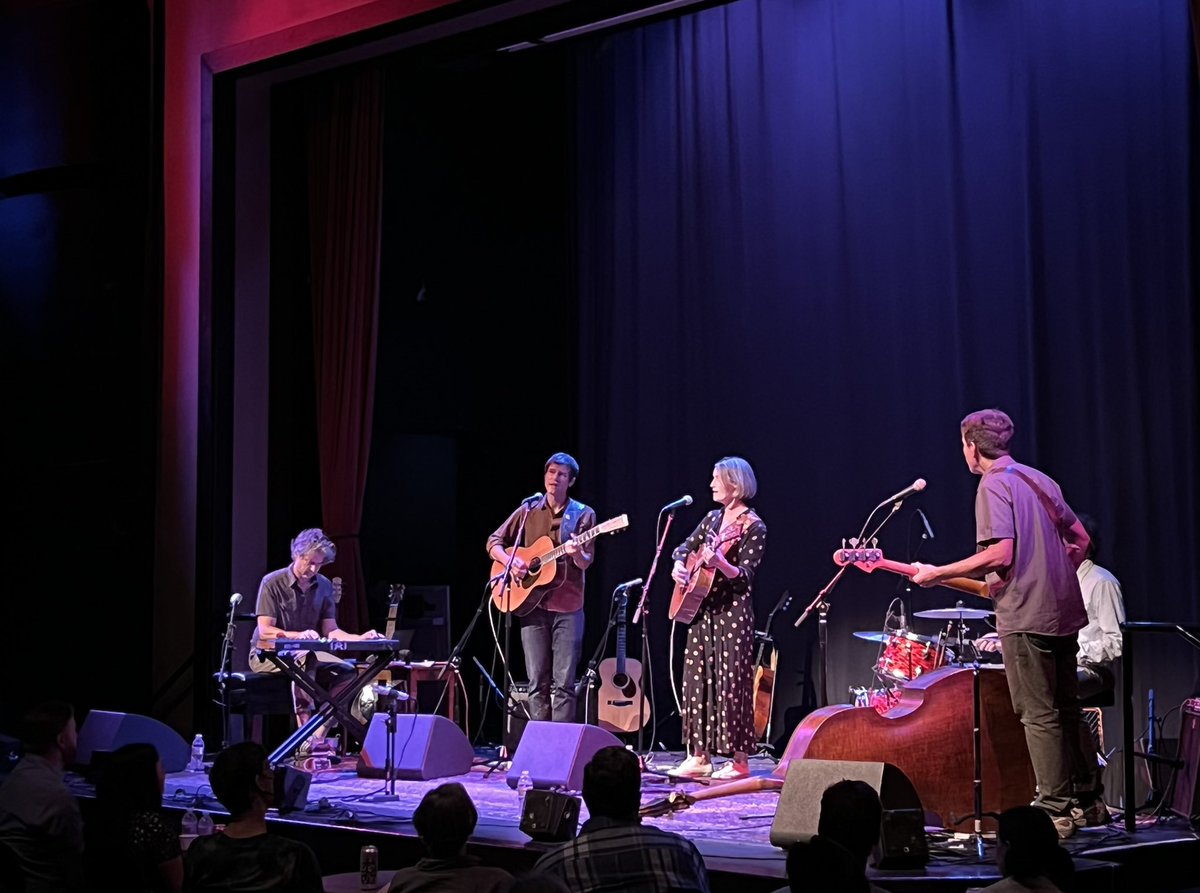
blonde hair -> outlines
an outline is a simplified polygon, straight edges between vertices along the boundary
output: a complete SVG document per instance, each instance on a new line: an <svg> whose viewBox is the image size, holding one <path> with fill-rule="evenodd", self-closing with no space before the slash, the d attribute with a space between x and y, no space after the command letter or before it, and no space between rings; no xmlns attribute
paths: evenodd
<svg viewBox="0 0 1200 893"><path fill-rule="evenodd" d="M725 483L732 488L737 497L744 500L752 499L757 494L757 482L755 474L747 461L739 457L724 457L716 463L715 468Z"/></svg>

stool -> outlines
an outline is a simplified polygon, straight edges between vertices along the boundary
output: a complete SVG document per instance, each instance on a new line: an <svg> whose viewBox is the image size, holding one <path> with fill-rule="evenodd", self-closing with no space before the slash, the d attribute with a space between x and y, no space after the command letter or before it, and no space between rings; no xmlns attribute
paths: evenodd
<svg viewBox="0 0 1200 893"><path fill-rule="evenodd" d="M246 671L231 673L227 679L226 694L228 704L230 727L227 732L227 737L231 744L250 739L264 744L263 716L284 715L289 716L289 727L293 724L292 718L295 714L291 680L282 673L257 673ZM219 689L220 680L219 674L213 674ZM247 722L250 726L247 737Z"/></svg>

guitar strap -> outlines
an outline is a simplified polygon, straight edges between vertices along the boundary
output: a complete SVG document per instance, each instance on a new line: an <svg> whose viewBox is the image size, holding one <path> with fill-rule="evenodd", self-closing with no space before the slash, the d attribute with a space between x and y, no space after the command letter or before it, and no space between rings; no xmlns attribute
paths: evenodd
<svg viewBox="0 0 1200 893"><path fill-rule="evenodd" d="M1004 466L1004 473L1015 475L1024 481L1035 493L1057 530L1062 531L1067 529L1063 512L1059 508L1033 479L1013 465Z"/></svg>
<svg viewBox="0 0 1200 893"><path fill-rule="evenodd" d="M741 529L739 536L723 542L719 547L722 554L726 556L733 547L745 534L752 525L760 519L752 509L747 508L731 523L739 526Z"/></svg>

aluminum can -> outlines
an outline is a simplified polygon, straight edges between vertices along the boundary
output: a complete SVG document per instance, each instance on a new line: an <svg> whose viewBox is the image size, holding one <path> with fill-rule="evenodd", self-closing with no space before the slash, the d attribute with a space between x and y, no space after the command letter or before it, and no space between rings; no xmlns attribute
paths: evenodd
<svg viewBox="0 0 1200 893"><path fill-rule="evenodd" d="M361 848L360 855L360 889L365 890L375 890L378 886L378 849L372 845L366 845Z"/></svg>

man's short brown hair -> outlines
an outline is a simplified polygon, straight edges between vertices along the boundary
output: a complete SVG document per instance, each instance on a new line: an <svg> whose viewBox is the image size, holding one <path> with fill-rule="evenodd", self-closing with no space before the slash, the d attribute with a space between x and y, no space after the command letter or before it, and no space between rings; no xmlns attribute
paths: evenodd
<svg viewBox="0 0 1200 893"><path fill-rule="evenodd" d="M962 420L960 428L963 439L968 443L974 443L985 458L993 459L1009 454L1009 446L1014 430L1013 422L1007 414L997 409L987 409L971 413Z"/></svg>

